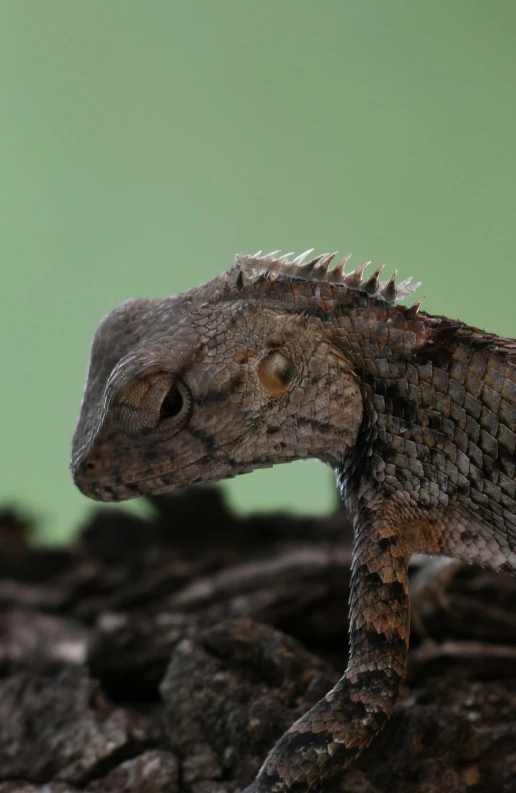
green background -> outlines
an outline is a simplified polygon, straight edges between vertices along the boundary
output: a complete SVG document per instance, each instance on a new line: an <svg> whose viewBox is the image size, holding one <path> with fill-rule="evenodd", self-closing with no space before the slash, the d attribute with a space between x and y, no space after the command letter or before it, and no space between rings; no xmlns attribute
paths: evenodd
<svg viewBox="0 0 516 793"><path fill-rule="evenodd" d="M424 281L425 310L455 317L513 337L516 184L516 2L378 0L218 0L199 2L108 0L3 0L0 4L0 235L1 453L0 504L17 504L41 518L46 537L64 539L94 505L75 491L68 472L69 447L82 393L90 339L102 315L129 296L163 296L194 285L229 267L235 252L273 249L353 252L356 265L369 258ZM259 472L227 483L232 502L242 509L296 508L301 511L329 511L335 498L331 472L312 461Z"/></svg>

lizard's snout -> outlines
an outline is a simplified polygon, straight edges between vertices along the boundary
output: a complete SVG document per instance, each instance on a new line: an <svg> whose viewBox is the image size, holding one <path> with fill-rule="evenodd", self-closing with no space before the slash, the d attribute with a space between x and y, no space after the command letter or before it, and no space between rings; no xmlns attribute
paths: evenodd
<svg viewBox="0 0 516 793"><path fill-rule="evenodd" d="M71 470L74 482L80 491L86 496L98 500L108 500L102 497L98 483L98 479L101 472L101 465L99 460L95 456L90 454L84 458L72 464Z"/></svg>
<svg viewBox="0 0 516 793"><path fill-rule="evenodd" d="M118 502L136 498L149 492L153 492L152 487L148 488L145 480L140 481L140 477L133 477L129 474L121 475L119 468L119 464L115 465L106 461L95 451L91 451L83 458L72 463L71 471L75 484L83 495L95 500L105 502Z"/></svg>

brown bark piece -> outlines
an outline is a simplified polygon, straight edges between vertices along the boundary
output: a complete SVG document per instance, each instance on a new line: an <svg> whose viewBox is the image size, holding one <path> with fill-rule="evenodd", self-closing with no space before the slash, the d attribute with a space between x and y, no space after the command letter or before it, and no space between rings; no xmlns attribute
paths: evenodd
<svg viewBox="0 0 516 793"><path fill-rule="evenodd" d="M333 685L347 661L347 604L349 577L349 531L340 511L326 521L275 516L238 519L227 511L217 491L198 491L157 500L155 518L146 520L115 512L94 517L74 546L59 552L26 548L23 521L0 516L1 573L0 578L0 793L237 793L250 781L277 736ZM413 635L405 693L387 727L332 790L344 793L516 793L516 584L510 577L471 568L458 571L443 592L430 591L426 601L418 601L425 636Z"/></svg>

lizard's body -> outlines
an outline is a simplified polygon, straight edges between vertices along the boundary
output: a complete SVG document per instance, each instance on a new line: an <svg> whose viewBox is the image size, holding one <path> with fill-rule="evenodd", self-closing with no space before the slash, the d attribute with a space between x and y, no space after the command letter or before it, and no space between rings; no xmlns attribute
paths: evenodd
<svg viewBox="0 0 516 793"><path fill-rule="evenodd" d="M343 275L344 263L329 271L330 256L319 257L305 264L273 256L237 257L236 267L200 287L170 299L128 301L105 318L95 336L86 391L74 442L72 466L77 485L89 496L104 500L118 500L232 476L261 466L314 456L332 465L355 530L350 612L351 650L348 668L335 688L284 735L269 756L248 793L308 789L336 776L371 740L389 717L404 680L409 631L408 562L413 551L445 555L516 573L516 343L444 318L396 305L396 299L411 291L405 284L379 283L377 273L367 280L362 269Z"/></svg>

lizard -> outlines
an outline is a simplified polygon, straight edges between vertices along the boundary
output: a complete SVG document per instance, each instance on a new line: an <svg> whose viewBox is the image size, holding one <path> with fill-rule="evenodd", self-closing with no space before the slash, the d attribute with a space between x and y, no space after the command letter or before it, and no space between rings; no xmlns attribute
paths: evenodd
<svg viewBox="0 0 516 793"><path fill-rule="evenodd" d="M105 317L95 333L81 410L73 441L71 470L76 484L85 495L101 501L118 501L217 480L295 459L318 458L332 467L354 530L350 600L350 651L348 665L336 687L289 728L272 749L246 793L318 790L339 776L385 725L401 692L406 671L410 615L408 565L412 552L445 556L516 574L516 341L479 330L464 323L421 311L421 301L407 307L399 301L420 284L380 279L381 267L368 277L365 264L347 273L347 257L332 265L335 253L311 257L312 249L301 256L270 254L238 255L232 268L200 286L168 298L127 300Z"/></svg>

